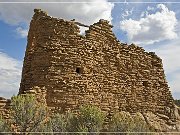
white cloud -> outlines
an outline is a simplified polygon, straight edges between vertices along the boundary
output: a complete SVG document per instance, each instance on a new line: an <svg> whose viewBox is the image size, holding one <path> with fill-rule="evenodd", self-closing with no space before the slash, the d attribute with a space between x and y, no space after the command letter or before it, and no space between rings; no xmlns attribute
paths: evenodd
<svg viewBox="0 0 180 135"><path fill-rule="evenodd" d="M149 15L148 11L143 11L140 16L141 17L145 17Z"/></svg>
<svg viewBox="0 0 180 135"><path fill-rule="evenodd" d="M99 19L105 19L111 21L112 19L111 15L111 11L114 6L114 5L106 0L97 0L99 1L93 0L84 0L83 3L69 3L70 2L76 2L76 0L70 0L72 1L68 1L68 3L52 3L46 4L47 3L42 4L38 3L34 4L34 3L14 4L0 4L0 19L9 24L12 25L18 26L16 30L17 34L22 38L27 36L27 31L29 30L23 29L20 25L25 23L28 27L33 14L33 10L36 8L40 8L45 11L47 11L49 15L69 20L75 19L75 20L88 25L92 24L99 21ZM30 1L34 2L38 2L35 0L19 0L17 1L26 2ZM60 0L50 0L47 2L57 2L55 1L60 2ZM80 32L83 33L83 31Z"/></svg>
<svg viewBox="0 0 180 135"><path fill-rule="evenodd" d="M133 8L129 10L125 10L122 14L122 17L123 19L131 15L132 15L132 14L134 10L134 8Z"/></svg>
<svg viewBox="0 0 180 135"><path fill-rule="evenodd" d="M174 72L178 70L180 70L180 62L178 62L180 58L179 53L180 55L180 42L171 42L168 44L164 45L157 49L155 49L155 52L161 57L162 57L164 65L166 72L167 73L169 74Z"/></svg>
<svg viewBox="0 0 180 135"><path fill-rule="evenodd" d="M3 97L10 98L13 94L17 94L19 87L20 80L21 76L22 64L21 62L13 58L12 58L4 53L0 52L0 83L1 81L0 90L0 96Z"/></svg>
<svg viewBox="0 0 180 135"><path fill-rule="evenodd" d="M169 81L170 86L170 90L171 89L173 93L180 93L180 72L175 72L172 77L173 80L171 81ZM178 98L179 100L180 98L180 97Z"/></svg>
<svg viewBox="0 0 180 135"><path fill-rule="evenodd" d="M28 33L28 30L26 29L21 28L23 27L17 27L16 30L17 34L21 36L20 37L24 38L27 37Z"/></svg>
<svg viewBox="0 0 180 135"><path fill-rule="evenodd" d="M13 25L18 25L22 23L24 23L29 24L29 20L30 21L33 14L33 9L36 8L40 8L43 10L47 11L49 15L66 19L71 20L71 19L75 19L80 22L88 25L93 23L99 21L99 19L106 19L111 21L111 11L114 5L106 0L97 0L99 1L93 0L84 0L83 3L59 3L51 4L53 3L47 4L37 4L29 3L23 4L0 4L0 19L1 19L7 23ZM50 0L47 2L51 2L51 1L55 2L59 2L59 0ZM67 1L70 2L74 2L78 0L70 0L72 1ZM19 0L25 2L30 0ZM35 0L31 0L32 1L37 1Z"/></svg>
<svg viewBox="0 0 180 135"><path fill-rule="evenodd" d="M80 28L80 34L85 35L85 31L89 29L90 28L86 27L79 26Z"/></svg>
<svg viewBox="0 0 180 135"><path fill-rule="evenodd" d="M154 9L154 7L152 7L148 6L147 9L149 11L153 11Z"/></svg>
<svg viewBox="0 0 180 135"><path fill-rule="evenodd" d="M121 21L120 23L120 27L123 31L127 32L127 36L128 36L130 42L133 42L139 44L153 44L153 43L165 40L169 40L177 38L177 35L175 31L175 28L177 24L177 20L175 14L175 12L169 10L166 6L162 4L158 4L157 7L160 10L155 13L146 15L146 17L142 18L141 17L138 21L130 19Z"/></svg>

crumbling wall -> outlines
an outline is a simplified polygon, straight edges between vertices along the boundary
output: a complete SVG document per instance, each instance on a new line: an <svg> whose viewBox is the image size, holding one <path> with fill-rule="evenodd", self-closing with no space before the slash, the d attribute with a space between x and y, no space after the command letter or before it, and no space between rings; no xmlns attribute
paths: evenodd
<svg viewBox="0 0 180 135"><path fill-rule="evenodd" d="M174 107L172 95L171 94L165 77L161 59L158 56L151 52L147 52L142 48L133 44L129 45L124 44L118 41L112 31L112 27L106 20L102 20L90 26L88 30L85 32L85 36L79 34L80 31L78 25L73 21L66 21L62 19L55 18L48 16L45 12L36 9L30 25L28 37L28 43L25 56L19 94L22 94L37 87L46 91L46 103L52 110L60 112L65 112L69 110L77 110L80 105L88 104L92 104L100 107L103 111L108 112L110 118L114 112L123 111L127 111L131 113L136 112L150 112L162 114L167 116L171 119L175 119L172 113Z"/></svg>
<svg viewBox="0 0 180 135"><path fill-rule="evenodd" d="M2 97L0 97L0 118L2 116L4 119L8 119L9 118L10 110L10 106L11 100L10 99L6 99Z"/></svg>

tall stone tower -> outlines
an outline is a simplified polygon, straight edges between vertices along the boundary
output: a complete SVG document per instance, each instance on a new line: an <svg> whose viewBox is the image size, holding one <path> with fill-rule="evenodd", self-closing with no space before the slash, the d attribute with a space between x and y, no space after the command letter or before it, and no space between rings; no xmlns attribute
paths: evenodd
<svg viewBox="0 0 180 135"><path fill-rule="evenodd" d="M149 112L161 114L172 120L175 118L172 114L174 107L173 99L167 83L165 77L161 59L154 52L145 52L144 49L133 44L129 45L121 43L118 41L112 31L112 27L106 20L102 20L89 26L89 30L86 31L84 36L80 34L80 29L75 21L67 21L49 16L45 12L36 9L30 25L28 37L28 43L25 56L19 94L25 93L37 88L42 89L46 92L46 102L49 107L60 112L65 112L69 110L76 110L80 105L87 104L92 104L100 107L104 111L110 114L120 111L126 111L131 113L138 112L144 113Z"/></svg>

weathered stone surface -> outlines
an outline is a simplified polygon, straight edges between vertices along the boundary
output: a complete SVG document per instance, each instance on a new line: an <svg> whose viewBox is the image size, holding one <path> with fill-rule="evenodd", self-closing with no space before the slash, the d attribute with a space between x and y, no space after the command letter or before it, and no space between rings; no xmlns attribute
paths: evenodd
<svg viewBox="0 0 180 135"><path fill-rule="evenodd" d="M58 112L64 112L70 109L75 111L80 105L87 104L93 104L99 106L104 111L109 112L126 111L131 113L138 112L150 112L154 114L160 114L155 116L165 120L169 120L173 121L175 118L173 111L175 108L173 101L173 99L166 81L162 65L162 61L154 52L145 52L144 49L133 44L129 45L121 43L117 40L112 31L112 27L106 20L102 20L90 26L88 30L85 32L85 36L79 35L79 27L72 21L68 21L51 17L42 11L36 10L32 19L28 36L28 43L25 57L19 94L22 94L28 91L30 92L37 87L41 90L42 86L46 91L45 101L50 108L58 108Z"/></svg>
<svg viewBox="0 0 180 135"><path fill-rule="evenodd" d="M112 115L114 113L120 111L125 111L131 113L143 113L149 123L156 126L158 130L170 130L165 126L170 126L167 121L177 122L179 118L179 113L175 107L172 96L165 78L162 61L154 52L147 52L141 47L137 46L134 44L129 45L119 42L112 31L112 27L107 20L102 20L89 26L89 30L86 31L84 36L79 34L80 29L75 21L67 21L49 16L44 12L40 10L35 10L35 13L30 24L30 27L28 35L28 43L25 55L19 94L33 93L40 96L39 101L43 100L51 110L62 113L69 110L77 110L80 105L89 104L95 105L99 107L104 111ZM153 124L156 122L156 118L159 119L158 124Z"/></svg>
<svg viewBox="0 0 180 135"><path fill-rule="evenodd" d="M9 109L11 101L8 99L6 99L2 97L0 97L0 116L2 116L6 119L10 118L9 117L9 112L10 114Z"/></svg>

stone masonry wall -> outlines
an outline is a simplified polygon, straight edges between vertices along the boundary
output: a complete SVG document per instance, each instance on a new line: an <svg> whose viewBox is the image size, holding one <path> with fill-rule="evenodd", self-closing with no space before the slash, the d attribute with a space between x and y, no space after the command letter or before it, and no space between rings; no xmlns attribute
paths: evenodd
<svg viewBox="0 0 180 135"><path fill-rule="evenodd" d="M10 99L6 99L2 97L0 97L0 118L2 116L4 119L8 119L9 118L10 110L10 106L11 100Z"/></svg>
<svg viewBox="0 0 180 135"><path fill-rule="evenodd" d="M162 61L154 52L147 52L141 47L132 44L130 45L124 44L118 41L112 31L112 27L106 20L102 20L89 26L89 30L86 31L84 36L79 34L80 29L74 21L67 21L49 16L45 12L36 9L30 25L28 37L28 43L25 56L19 94L22 94L37 87L46 91L46 103L52 110L60 112L65 112L69 110L77 110L80 105L91 104L98 106L104 111L109 113L109 118L114 112L123 111L127 111L131 113L136 112L146 112L148 111L165 115L173 120L172 111L174 107L172 96L165 78Z"/></svg>

